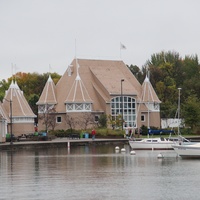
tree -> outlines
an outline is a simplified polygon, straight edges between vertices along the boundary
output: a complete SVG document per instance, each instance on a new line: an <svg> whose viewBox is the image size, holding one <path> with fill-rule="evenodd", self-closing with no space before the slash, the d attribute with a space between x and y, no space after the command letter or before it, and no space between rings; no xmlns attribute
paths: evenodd
<svg viewBox="0 0 200 200"><path fill-rule="evenodd" d="M6 82L6 81L4 78L1 82L0 80L0 101L2 101L5 95L5 91L8 90L9 86L11 82Z"/></svg>
<svg viewBox="0 0 200 200"><path fill-rule="evenodd" d="M37 115L38 111L38 106L36 105L36 101L37 103L39 99L39 95L35 94L31 94L28 98L27 100L33 112Z"/></svg>
<svg viewBox="0 0 200 200"><path fill-rule="evenodd" d="M99 125L104 128L107 128L107 115L105 114L101 114L99 118Z"/></svg>
<svg viewBox="0 0 200 200"><path fill-rule="evenodd" d="M79 119L78 121L75 117L73 117L67 114L65 119L66 123L70 128L72 134L72 130L75 129L76 125L79 123Z"/></svg>
<svg viewBox="0 0 200 200"><path fill-rule="evenodd" d="M141 84L144 79L144 75L138 66L134 65L130 65L129 67L127 64L127 66L130 70L132 73Z"/></svg>
<svg viewBox="0 0 200 200"><path fill-rule="evenodd" d="M161 106L161 117L164 118L171 118L175 116L177 105L177 89L178 87L182 87L183 80L181 77L183 73L182 71L183 61L181 57L180 57L178 53L169 51L170 52L164 52L162 51L161 53L153 54L144 67L150 71L150 79L151 83L157 94L162 103Z"/></svg>
<svg viewBox="0 0 200 200"><path fill-rule="evenodd" d="M88 129L87 128L90 124L94 124L94 116L90 113L82 113L82 115L79 119L80 122L82 127L83 127L84 130Z"/></svg>
<svg viewBox="0 0 200 200"><path fill-rule="evenodd" d="M41 94L48 79L49 75L49 73L40 74L36 73L27 73L19 72L15 74L12 77L8 78L8 81L4 80L0 81L0 100L2 100L3 99L5 95L5 91L8 89L11 82L13 79L18 82L17 83L19 87L23 92L26 99L30 105L35 115L36 113L37 115L37 108L36 104L39 99L39 97ZM51 73L53 74L50 74L55 84L57 83L61 76L60 75L56 73Z"/></svg>
<svg viewBox="0 0 200 200"><path fill-rule="evenodd" d="M183 115L185 122L186 125L190 126L193 131L194 129L195 128L200 126L200 100L194 95L192 95L188 97L184 105L183 106Z"/></svg>
<svg viewBox="0 0 200 200"><path fill-rule="evenodd" d="M108 122L112 127L114 129L117 127L121 127L122 125L122 115L118 115L114 117L111 116L113 115L108 115L108 119L109 121Z"/></svg>
<svg viewBox="0 0 200 200"><path fill-rule="evenodd" d="M54 105L53 105L45 104L47 105L40 106L40 113L39 118L42 122L43 125L45 125L45 130L47 133L49 129L54 130L56 125L56 117L55 112L56 114L56 109Z"/></svg>

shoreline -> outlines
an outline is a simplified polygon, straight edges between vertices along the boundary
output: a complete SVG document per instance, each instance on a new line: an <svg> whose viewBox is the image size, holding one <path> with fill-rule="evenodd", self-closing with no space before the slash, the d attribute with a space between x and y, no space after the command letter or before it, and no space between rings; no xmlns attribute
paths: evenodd
<svg viewBox="0 0 200 200"><path fill-rule="evenodd" d="M79 146L99 145L112 144L128 144L128 139L124 138L120 139L98 139L92 140L91 138L87 139L73 139L61 138L57 138L49 141L17 141L10 144L10 142L2 143L0 145L0 150L10 150L27 149L31 149L50 148L58 148L62 147Z"/></svg>

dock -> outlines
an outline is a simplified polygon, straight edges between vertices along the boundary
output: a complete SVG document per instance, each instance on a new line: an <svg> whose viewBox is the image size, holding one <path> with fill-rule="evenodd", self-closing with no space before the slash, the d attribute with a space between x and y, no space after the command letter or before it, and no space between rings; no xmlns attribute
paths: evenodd
<svg viewBox="0 0 200 200"><path fill-rule="evenodd" d="M0 145L0 150L11 150L26 149L30 149L49 148L70 147L73 146L83 146L96 145L115 144L117 145L122 144L128 144L128 139L124 138L110 139L102 139L98 138L94 140L90 139L92 138L84 139L86 138L76 139L60 138L56 138L56 139L45 141L16 141L11 144L10 142L2 143Z"/></svg>

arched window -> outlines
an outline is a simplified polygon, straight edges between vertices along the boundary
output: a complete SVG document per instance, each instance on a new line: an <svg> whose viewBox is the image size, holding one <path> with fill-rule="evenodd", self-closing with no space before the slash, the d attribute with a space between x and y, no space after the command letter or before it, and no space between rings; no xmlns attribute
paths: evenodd
<svg viewBox="0 0 200 200"><path fill-rule="evenodd" d="M124 126L125 127L136 127L136 102L135 98L134 98L127 96L122 96L124 97L119 96L118 97L112 98L111 101L111 115L113 120L116 120L118 115L122 115L122 111L123 112Z"/></svg>

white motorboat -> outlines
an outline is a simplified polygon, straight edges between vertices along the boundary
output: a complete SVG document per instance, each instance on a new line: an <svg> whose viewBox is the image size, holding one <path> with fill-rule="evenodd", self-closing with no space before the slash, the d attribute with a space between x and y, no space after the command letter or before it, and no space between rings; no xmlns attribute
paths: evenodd
<svg viewBox="0 0 200 200"><path fill-rule="evenodd" d="M183 143L185 144L180 144L172 145L172 146L175 151L180 157L187 158L200 158L200 143L189 143L187 144Z"/></svg>
<svg viewBox="0 0 200 200"><path fill-rule="evenodd" d="M146 138L139 141L137 140L129 140L129 145L130 145L132 149L137 150L173 150L172 145L176 143L177 140L175 141L161 137L157 137L159 138Z"/></svg>

